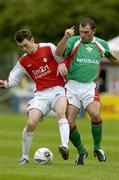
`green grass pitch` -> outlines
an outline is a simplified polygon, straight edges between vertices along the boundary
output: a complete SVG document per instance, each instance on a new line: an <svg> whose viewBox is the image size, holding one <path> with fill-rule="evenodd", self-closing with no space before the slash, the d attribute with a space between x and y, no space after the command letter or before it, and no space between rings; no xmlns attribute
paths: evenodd
<svg viewBox="0 0 119 180"><path fill-rule="evenodd" d="M77 119L77 124L79 128L80 126L80 131L82 136L82 140L85 146L88 151L89 155L85 162L85 166L76 166L74 162L77 155L77 151L70 142L69 144L70 154L69 160L67 161L62 160L61 156L58 152L58 147L60 143L60 139L58 125L55 117L50 117L52 116L47 117L43 123L39 123L35 131L32 145L30 153L30 161L28 165L24 166L18 165L18 161L21 156L21 138L22 130L24 126L27 119L27 115L4 114L0 114L0 180L118 180L119 178L119 121L114 120L104 121L102 148L106 151L107 155L107 161L102 163L97 160L93 155L93 143L90 128L90 121L86 119ZM54 162L50 165L39 165L34 161L33 157L35 150L40 147L47 147L51 149L54 155Z"/></svg>

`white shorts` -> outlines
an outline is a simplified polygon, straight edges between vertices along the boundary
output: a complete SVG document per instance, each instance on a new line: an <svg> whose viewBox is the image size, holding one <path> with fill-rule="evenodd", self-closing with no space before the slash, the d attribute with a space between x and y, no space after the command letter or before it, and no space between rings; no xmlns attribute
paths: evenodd
<svg viewBox="0 0 119 180"><path fill-rule="evenodd" d="M99 102L100 100L97 89L96 85L97 84L93 82L85 83L81 83L71 80L67 82L65 86L67 94L68 103L73 105L79 108L80 110L81 106L81 102L84 108L86 108L88 104L90 104L92 102L97 101Z"/></svg>
<svg viewBox="0 0 119 180"><path fill-rule="evenodd" d="M56 87L49 88L45 90L41 91L38 91L34 94L34 98L28 102L27 110L30 111L30 110L36 108L34 109L39 109L41 112L42 110L43 116L45 116L49 113L51 109L53 109L56 102L60 97L65 96L66 98L66 92L65 88L64 88L60 86L56 86Z"/></svg>

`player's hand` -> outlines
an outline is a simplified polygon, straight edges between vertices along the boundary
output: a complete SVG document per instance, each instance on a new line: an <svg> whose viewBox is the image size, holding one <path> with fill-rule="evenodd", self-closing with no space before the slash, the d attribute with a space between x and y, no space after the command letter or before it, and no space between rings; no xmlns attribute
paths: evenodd
<svg viewBox="0 0 119 180"><path fill-rule="evenodd" d="M118 59L119 59L119 56L118 52L114 51L111 51L112 56L113 56Z"/></svg>
<svg viewBox="0 0 119 180"><path fill-rule="evenodd" d="M64 38L68 39L74 35L75 26L71 27L71 28L66 30L64 36Z"/></svg>
<svg viewBox="0 0 119 180"><path fill-rule="evenodd" d="M119 66L119 54L117 52L113 51L111 51L111 55L113 56L108 58L108 59L115 64L118 64Z"/></svg>
<svg viewBox="0 0 119 180"><path fill-rule="evenodd" d="M5 81L4 80L0 80L0 88L4 88L5 86Z"/></svg>
<svg viewBox="0 0 119 180"><path fill-rule="evenodd" d="M63 63L62 63L58 65L57 72L57 77L59 74L63 77L66 76L68 72L68 70L65 64Z"/></svg>

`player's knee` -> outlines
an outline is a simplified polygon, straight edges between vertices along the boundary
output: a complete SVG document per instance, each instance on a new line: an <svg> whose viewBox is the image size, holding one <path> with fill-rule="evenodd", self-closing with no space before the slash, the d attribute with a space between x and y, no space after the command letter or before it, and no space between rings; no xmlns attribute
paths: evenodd
<svg viewBox="0 0 119 180"><path fill-rule="evenodd" d="M74 130L74 129L76 126L73 122L69 121L69 123L70 131Z"/></svg>
<svg viewBox="0 0 119 180"><path fill-rule="evenodd" d="M27 124L27 127L28 131L33 131L35 129L36 125L34 122L31 122Z"/></svg>
<svg viewBox="0 0 119 180"><path fill-rule="evenodd" d="M97 123L100 121L100 114L96 112L94 112L91 114L91 118L92 122Z"/></svg>
<svg viewBox="0 0 119 180"><path fill-rule="evenodd" d="M58 119L64 118L66 115L65 111L66 110L62 109L56 112L57 114Z"/></svg>

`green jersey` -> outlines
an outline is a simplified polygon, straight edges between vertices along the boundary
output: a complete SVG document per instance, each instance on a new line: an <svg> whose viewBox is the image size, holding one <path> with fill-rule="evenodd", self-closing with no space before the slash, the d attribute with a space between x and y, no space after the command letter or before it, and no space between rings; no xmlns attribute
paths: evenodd
<svg viewBox="0 0 119 180"><path fill-rule="evenodd" d="M80 43L79 47L74 58L72 60L69 67L68 71L67 80L73 80L84 83L94 81L97 79L99 71L100 63L101 59L105 57L107 57L107 58L111 56L111 53L107 43L103 40L99 38L95 37L93 39L90 43L86 43L82 42L80 36L73 36L68 40L65 53L65 57L67 57L71 55L76 46Z"/></svg>

